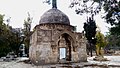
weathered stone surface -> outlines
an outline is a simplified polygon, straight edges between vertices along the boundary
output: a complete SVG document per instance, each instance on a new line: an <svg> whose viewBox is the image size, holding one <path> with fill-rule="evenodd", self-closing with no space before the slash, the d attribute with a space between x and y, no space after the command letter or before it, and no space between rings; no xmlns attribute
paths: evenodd
<svg viewBox="0 0 120 68"><path fill-rule="evenodd" d="M66 48L66 56L65 61L76 62L87 61L86 49L85 38L82 37L84 36L80 33L73 32L72 30L70 31L71 30L66 30L66 28L62 28L61 30L60 26L62 25L56 25L56 28L55 26L53 30L52 28L48 30L49 29L44 29L44 30L40 28L37 28L41 26L39 26L38 25L35 31L32 36L30 50L30 59L34 62L32 63L39 64L44 64L59 63L60 61L60 54L59 49L62 48ZM52 26L51 24L49 27L47 23L48 28Z"/></svg>
<svg viewBox="0 0 120 68"><path fill-rule="evenodd" d="M64 13L57 9L51 9L46 12L41 16L41 20L40 20L39 24L51 23L55 23L64 24L70 25L69 19L68 18Z"/></svg>
<svg viewBox="0 0 120 68"><path fill-rule="evenodd" d="M86 42L83 34L81 33L76 32L74 31L74 27L70 25L70 24L69 20L67 16L57 9L52 9L48 11L41 17L40 24L35 27L35 30L31 37L30 42L29 57L30 59L33 63L38 65L43 64L61 63L74 62L76 62L87 61L86 46ZM64 50L65 52L60 51L61 47L62 48L66 49ZM64 57L61 58L61 56L63 56L62 53L64 54Z"/></svg>

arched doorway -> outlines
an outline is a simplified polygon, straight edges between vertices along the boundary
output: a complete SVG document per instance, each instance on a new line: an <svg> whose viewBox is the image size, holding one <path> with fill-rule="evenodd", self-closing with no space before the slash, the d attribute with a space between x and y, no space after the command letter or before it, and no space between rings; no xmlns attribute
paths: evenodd
<svg viewBox="0 0 120 68"><path fill-rule="evenodd" d="M72 58L71 54L72 46L71 47L72 43L72 39L70 35L66 33L62 34L59 38L58 45L58 48L59 52L58 50L59 54L59 60L71 61L71 56Z"/></svg>

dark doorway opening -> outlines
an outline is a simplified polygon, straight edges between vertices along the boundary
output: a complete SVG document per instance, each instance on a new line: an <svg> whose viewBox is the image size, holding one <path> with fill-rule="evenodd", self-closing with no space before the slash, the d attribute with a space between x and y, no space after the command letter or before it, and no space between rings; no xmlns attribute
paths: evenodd
<svg viewBox="0 0 120 68"><path fill-rule="evenodd" d="M62 42L61 41L62 45L58 46L60 47L59 50L60 58L61 60L61 55L64 59L65 58L66 61L71 61L71 43L70 36L69 35L65 33L66 34L62 34L61 36L63 40L59 40L62 41ZM64 42L64 44L62 43L63 42ZM62 54L63 54L64 55L62 55Z"/></svg>

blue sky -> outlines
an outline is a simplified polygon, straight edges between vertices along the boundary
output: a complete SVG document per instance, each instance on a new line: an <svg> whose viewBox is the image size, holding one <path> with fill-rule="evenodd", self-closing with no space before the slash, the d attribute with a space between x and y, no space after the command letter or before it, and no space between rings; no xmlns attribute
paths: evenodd
<svg viewBox="0 0 120 68"><path fill-rule="evenodd" d="M0 14L4 14L6 15L6 19L7 18L11 17L11 20L9 24L13 27L16 28L23 27L24 19L28 18L27 17L27 12L29 12L31 16L32 17L33 17L32 29L33 27L34 29L35 25L39 24L39 21L42 14L51 8L51 5L49 5L45 3L42 2L45 0L0 0ZM69 18L70 20L70 24L74 26L77 26L77 31L80 32L83 30L83 24L86 20L86 15L80 16L82 15L77 15L74 11L74 9L68 8L70 4L70 0L57 0L58 3L57 4L58 9L65 13ZM96 23L100 28L102 33L108 32L107 25L100 17L100 15L98 15L95 17Z"/></svg>

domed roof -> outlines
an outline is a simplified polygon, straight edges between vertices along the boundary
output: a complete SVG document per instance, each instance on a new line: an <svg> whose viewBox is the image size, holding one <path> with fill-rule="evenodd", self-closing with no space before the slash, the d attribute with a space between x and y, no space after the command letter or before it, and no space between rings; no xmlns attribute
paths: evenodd
<svg viewBox="0 0 120 68"><path fill-rule="evenodd" d="M47 24L51 23L58 24L63 24L70 25L70 22L68 16L66 15L61 11L56 8L53 8L49 10L42 15L40 20L39 23L40 24Z"/></svg>

